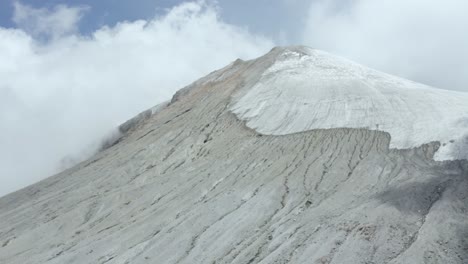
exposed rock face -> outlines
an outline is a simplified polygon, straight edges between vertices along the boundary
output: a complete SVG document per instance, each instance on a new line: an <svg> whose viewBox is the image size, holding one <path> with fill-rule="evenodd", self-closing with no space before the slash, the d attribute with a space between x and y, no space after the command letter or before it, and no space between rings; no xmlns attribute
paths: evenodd
<svg viewBox="0 0 468 264"><path fill-rule="evenodd" d="M258 77L273 61L275 50L272 55L248 62L239 61L199 81L179 94L167 107L134 126L119 142L84 163L29 187L0 199L0 263L297 263L468 263L468 163L464 160L440 162L433 161L433 156L440 144L430 141L421 147L409 149L390 149L390 134L378 131L343 128L315 130L277 136L260 134L248 128L228 110L232 97L240 87Z"/></svg>

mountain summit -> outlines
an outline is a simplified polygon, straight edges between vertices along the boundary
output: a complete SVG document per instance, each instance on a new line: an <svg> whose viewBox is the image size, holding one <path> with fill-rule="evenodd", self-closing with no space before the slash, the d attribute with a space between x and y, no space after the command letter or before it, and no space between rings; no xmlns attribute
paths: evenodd
<svg viewBox="0 0 468 264"><path fill-rule="evenodd" d="M468 151L460 151L464 148L468 149L468 93L456 92L433 88L417 83L370 69L342 58L337 57L322 51L315 50L305 47L275 48L268 56L274 57L274 61L261 75L260 79L245 85L240 92L245 94L236 100L231 109L240 119L245 120L247 125L260 133L272 135L281 135L317 129L340 128L365 128L389 132L392 138L390 146L396 148L410 148L417 147L429 142L440 141L443 145L436 155L436 160L459 159L468 159Z"/></svg>
<svg viewBox="0 0 468 264"><path fill-rule="evenodd" d="M0 199L0 263L36 264L45 263L286 263L468 263L468 164L466 160L467 94L439 90L372 70L329 54L304 47L274 48L266 55L251 61L237 61L197 81L176 93L171 102L142 114L122 126L123 136L90 159L68 170Z"/></svg>

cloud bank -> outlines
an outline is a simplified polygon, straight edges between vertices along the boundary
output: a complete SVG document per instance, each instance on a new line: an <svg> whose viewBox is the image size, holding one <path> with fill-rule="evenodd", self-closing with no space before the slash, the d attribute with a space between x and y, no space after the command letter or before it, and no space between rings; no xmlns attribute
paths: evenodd
<svg viewBox="0 0 468 264"><path fill-rule="evenodd" d="M326 50L378 69L387 72L444 89L468 91L468 78L466 74L468 70L468 36L467 32L468 20L466 13L468 9L468 1L460 0L435 0L431 1L421 0L362 0L352 1L330 0L319 0L311 3L303 35L304 43L316 48Z"/></svg>
<svg viewBox="0 0 468 264"><path fill-rule="evenodd" d="M176 90L211 71L224 66L239 57L245 59L256 57L268 51L273 45L267 38L254 35L241 28L225 23L219 18L216 6L199 2L183 3L171 9L166 14L147 21L122 22L112 27L103 27L89 36L83 36L77 33L77 23L86 11L85 7L58 6L50 10L33 8L16 2L14 20L19 27L15 29L0 28L0 149L0 196L44 178L63 169L64 160L81 160L97 149L101 140L120 124L140 112L170 98Z"/></svg>

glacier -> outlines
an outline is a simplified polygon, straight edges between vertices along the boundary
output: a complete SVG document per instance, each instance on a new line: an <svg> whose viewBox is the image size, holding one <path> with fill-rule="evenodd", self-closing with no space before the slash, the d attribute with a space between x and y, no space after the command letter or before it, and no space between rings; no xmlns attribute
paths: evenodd
<svg viewBox="0 0 468 264"><path fill-rule="evenodd" d="M264 71L258 81L246 84L239 92L230 108L239 118L246 121L247 126L262 134L271 135L283 135L316 129L345 128L364 128L389 132L392 138L389 146L400 149L417 147L429 142L438 141L442 144L435 156L436 160L468 159L468 151L460 151L460 148L468 149L466 138L468 134L468 93L458 92L434 88L374 70L326 52L301 46L283 48L279 54L272 52L274 63Z"/></svg>

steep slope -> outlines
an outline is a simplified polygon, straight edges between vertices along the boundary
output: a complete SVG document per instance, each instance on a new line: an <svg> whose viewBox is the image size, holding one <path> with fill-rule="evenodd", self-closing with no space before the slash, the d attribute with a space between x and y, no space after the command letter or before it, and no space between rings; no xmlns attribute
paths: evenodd
<svg viewBox="0 0 468 264"><path fill-rule="evenodd" d="M260 82L265 71L292 49L275 49L264 57L248 62L238 61L198 81L177 93L170 104L153 115L138 118L120 140L85 163L0 199L0 263L295 263L466 263L468 259L468 163L462 160L438 162L432 159L440 144L429 141L413 149L389 149L392 139L389 133L359 128L318 129L283 135L265 135L250 129L229 110L246 92L246 85Z"/></svg>

